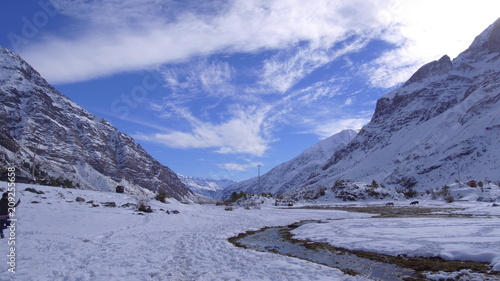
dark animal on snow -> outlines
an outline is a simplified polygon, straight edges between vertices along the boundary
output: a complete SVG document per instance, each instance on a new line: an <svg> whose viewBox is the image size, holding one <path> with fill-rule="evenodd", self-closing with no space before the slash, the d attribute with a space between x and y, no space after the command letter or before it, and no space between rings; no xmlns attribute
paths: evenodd
<svg viewBox="0 0 500 281"><path fill-rule="evenodd" d="M409 204L411 205L415 205L419 204L419 201L414 201Z"/></svg>

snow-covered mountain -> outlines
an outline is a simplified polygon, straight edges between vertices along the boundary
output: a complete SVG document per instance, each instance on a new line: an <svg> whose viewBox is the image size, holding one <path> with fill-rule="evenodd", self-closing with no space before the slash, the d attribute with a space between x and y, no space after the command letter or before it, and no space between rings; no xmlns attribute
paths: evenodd
<svg viewBox="0 0 500 281"><path fill-rule="evenodd" d="M372 119L348 144L329 151L327 156L312 155L308 156L308 151L315 151L321 143L311 148L289 162L280 165L261 177L260 189L256 178L239 183L225 193L241 190L254 193L293 194L301 194L322 189L334 189L335 180L349 180L370 183L374 180L387 187L402 190L412 189L423 191L440 187L458 181L464 182L470 180L500 182L500 175L497 170L500 165L500 18L476 38L468 49L452 60L447 56L422 66L405 84L379 99Z"/></svg>
<svg viewBox="0 0 500 281"><path fill-rule="evenodd" d="M179 179L193 192L199 194L213 198L217 197L216 194L221 191L236 183L235 181L227 179L218 179L220 180L204 178L199 177L185 176L178 174Z"/></svg>
<svg viewBox="0 0 500 281"><path fill-rule="evenodd" d="M399 188L415 188L423 191L460 180L465 181L470 179L500 181L498 170L500 157L500 18L474 40L469 48L452 61L448 56L422 66L404 85L390 92L378 100L375 112L370 123L366 125L348 146L336 152L324 167L317 179L317 185L330 187L335 179L350 179L370 182L374 179L381 183Z"/></svg>
<svg viewBox="0 0 500 281"><path fill-rule="evenodd" d="M153 158L138 144L130 137L122 133L105 120L93 115L61 94L45 81L34 69L18 56L0 46L0 123L0 167L5 168L12 165L28 173L32 171L32 159L35 154L36 172L38 179L50 184L61 184L86 189L113 191L117 185L123 185L128 192L140 192L143 188L153 191L164 190L171 196L180 200L189 200L193 194L178 178L176 174Z"/></svg>
<svg viewBox="0 0 500 281"><path fill-rule="evenodd" d="M301 186L310 179L316 177L321 169L326 163L334 152L348 144L356 135L355 130L345 130L321 141L304 151L299 155L291 160L281 164L275 167L260 177L260 188L258 176L245 181L240 182L223 191L223 197L226 198L230 196L232 192L239 191L243 191L247 193L271 193L277 195L282 194L297 186Z"/></svg>

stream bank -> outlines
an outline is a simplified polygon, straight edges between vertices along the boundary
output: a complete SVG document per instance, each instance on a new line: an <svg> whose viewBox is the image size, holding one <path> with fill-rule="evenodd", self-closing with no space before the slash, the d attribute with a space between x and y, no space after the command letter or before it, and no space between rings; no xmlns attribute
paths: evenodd
<svg viewBox="0 0 500 281"><path fill-rule="evenodd" d="M322 223L317 221L305 221L281 227L267 227L260 230L243 233L228 240L235 245L243 248L295 257L342 270L345 274L356 275L362 275L375 280L392 280L396 281L403 280L408 281L425 280L430 272L449 272L455 274L462 272L468 273L482 277L474 280L498 280L497 272L489 272L491 267L487 263L473 262L449 261L438 258L428 258L408 257L404 255L393 256L370 252L356 251L335 247L325 243L294 239L290 231L306 223ZM398 217L433 217L438 216L443 217L468 216L452 214L442 211L445 209L427 208L413 208L409 213L407 208L366 208L364 211L379 214L371 219ZM348 211L360 211L364 209L356 207ZM448 279L452 280L468 280L466 279Z"/></svg>

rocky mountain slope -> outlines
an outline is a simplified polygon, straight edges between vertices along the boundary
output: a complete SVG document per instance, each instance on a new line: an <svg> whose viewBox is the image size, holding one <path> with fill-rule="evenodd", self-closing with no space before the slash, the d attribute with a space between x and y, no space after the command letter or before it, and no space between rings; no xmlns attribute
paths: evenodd
<svg viewBox="0 0 500 281"><path fill-rule="evenodd" d="M33 155L35 158L37 179L45 183L70 186L85 189L113 191L117 185L123 185L128 192L141 192L142 188L154 191L163 190L176 199L187 200L192 197L192 193L178 178L176 174L153 158L138 144L130 137L122 133L106 121L89 113L53 88L29 65L18 56L0 46L0 123L0 167L15 166L19 169L31 173L33 166Z"/></svg>
<svg viewBox="0 0 500 281"><path fill-rule="evenodd" d="M369 182L373 179L393 186L406 188L413 187L423 190L452 183L458 180L463 181L471 179L500 181L498 170L500 157L500 18L475 39L471 46L452 61L448 56L422 66L403 86L392 91L378 100L375 112L370 123L366 125L348 146L336 152L324 167L318 181L325 185L331 185L332 180L339 178L361 180Z"/></svg>
<svg viewBox="0 0 500 281"><path fill-rule="evenodd" d="M315 164L308 167L310 159L305 159L300 156L290 162L298 162L292 165L288 162L279 166L262 176L260 189L256 189L257 183L256 178L240 183L233 189L254 192L270 192L274 194L304 194L311 191L335 189L335 181L346 180L370 183L374 180L383 186L405 192L411 189L420 192L431 190L458 181L463 182L470 180L500 182L499 168L500 160L500 18L476 38L468 49L452 60L446 55L440 59L422 66L405 84L387 94L379 99L372 119L349 144L333 151L319 168L318 164L324 159L314 159Z"/></svg>
<svg viewBox="0 0 500 281"><path fill-rule="evenodd" d="M271 193L275 195L279 195L284 193L297 186L301 186L309 179L317 176L321 169L334 152L348 144L356 135L355 130L345 130L343 131L317 143L317 144L307 149L299 155L291 160L281 164L275 167L260 177L260 189L259 186L259 179L257 177L244 181L238 183L223 191L223 198L229 197L233 191L243 191L247 193Z"/></svg>

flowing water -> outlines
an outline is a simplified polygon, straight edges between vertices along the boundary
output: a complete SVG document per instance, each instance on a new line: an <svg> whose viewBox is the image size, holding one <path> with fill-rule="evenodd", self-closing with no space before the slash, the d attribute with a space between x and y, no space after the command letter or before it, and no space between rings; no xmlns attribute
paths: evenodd
<svg viewBox="0 0 500 281"><path fill-rule="evenodd" d="M414 271L390 264L359 257L353 254L342 251L333 251L321 248L317 249L308 248L304 243L298 243L287 238L287 232L298 226L298 223L290 226L274 227L266 228L260 231L241 236L232 242L243 247L254 250L279 254L303 259L339 269L350 274L355 274L357 273L375 280L394 281L401 281L405 277L414 276ZM309 221L302 223L313 223Z"/></svg>

